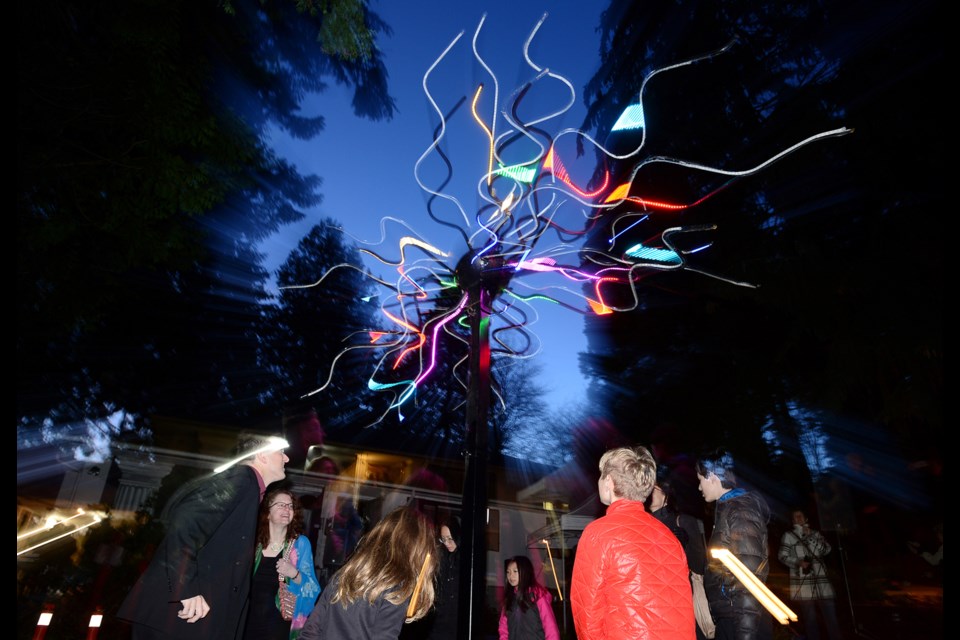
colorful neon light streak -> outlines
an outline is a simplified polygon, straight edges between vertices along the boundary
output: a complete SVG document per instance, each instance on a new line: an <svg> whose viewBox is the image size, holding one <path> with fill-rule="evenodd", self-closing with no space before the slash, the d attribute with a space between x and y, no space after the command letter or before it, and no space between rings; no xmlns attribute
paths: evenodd
<svg viewBox="0 0 960 640"><path fill-rule="evenodd" d="M674 250L646 247L639 243L626 250L625 255L643 260L649 260L659 262L674 263L678 264L682 261L680 257Z"/></svg>
<svg viewBox="0 0 960 640"><path fill-rule="evenodd" d="M567 171L551 146L551 148L544 163L544 170L550 170L552 174L563 182L581 196L587 198L593 198L597 196L605 190L609 184L610 176L609 171L605 172L604 181L598 189L592 192L586 192L574 185Z"/></svg>
<svg viewBox="0 0 960 640"><path fill-rule="evenodd" d="M440 320L433 329L430 358L428 367L420 374L400 397L393 406L397 407L407 400L421 382L428 377L435 366L436 360L437 334L442 327L457 316L467 303L467 297L463 296L460 302L455 309Z"/></svg>
<svg viewBox="0 0 960 640"><path fill-rule="evenodd" d="M626 130L642 129L645 125L645 121L642 103L637 104L629 105L622 113L611 129L611 132Z"/></svg>

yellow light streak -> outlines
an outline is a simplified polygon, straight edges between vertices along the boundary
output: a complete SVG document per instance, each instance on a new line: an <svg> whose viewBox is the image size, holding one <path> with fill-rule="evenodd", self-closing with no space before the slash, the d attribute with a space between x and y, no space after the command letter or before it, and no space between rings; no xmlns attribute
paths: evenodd
<svg viewBox="0 0 960 640"><path fill-rule="evenodd" d="M734 555L727 549L714 548L710 550L712 557L719 559L733 574L781 624L786 625L791 621L796 622L799 617L790 609L774 594Z"/></svg>
<svg viewBox="0 0 960 640"><path fill-rule="evenodd" d="M406 613L406 617L411 618L416 610L416 606L424 580L426 569L431 558L431 554L427 553L415 584L415 588L410 600Z"/></svg>
<svg viewBox="0 0 960 640"><path fill-rule="evenodd" d="M545 545L547 550L551 568L551 571L553 575L557 591L559 595L561 601L563 601L563 593L560 587L549 543L548 539L543 539L542 541Z"/></svg>
<svg viewBox="0 0 960 640"><path fill-rule="evenodd" d="M476 106L483 88L483 84L479 84L471 105L471 111L475 119L487 135L489 142L487 181L488 186L492 185L493 173L494 147L494 140L492 131L484 124L477 112Z"/></svg>
<svg viewBox="0 0 960 640"><path fill-rule="evenodd" d="M92 521L81 526L76 526L72 529L17 552L18 556L75 533L89 527L102 521L105 517L98 514L92 513L84 515L89 515L92 519Z"/></svg>
<svg viewBox="0 0 960 640"><path fill-rule="evenodd" d="M268 438L267 444L244 455L236 458L214 469L213 473L216 474L222 472L238 463L243 461L259 453L266 453L279 451L290 446L285 439L274 436Z"/></svg>

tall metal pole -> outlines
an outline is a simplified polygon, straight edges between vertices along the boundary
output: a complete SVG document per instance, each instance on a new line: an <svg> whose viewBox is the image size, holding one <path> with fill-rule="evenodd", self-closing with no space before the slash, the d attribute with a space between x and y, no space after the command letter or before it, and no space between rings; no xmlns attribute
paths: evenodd
<svg viewBox="0 0 960 640"><path fill-rule="evenodd" d="M486 544L487 504L488 416L490 377L490 359L488 301L482 279L484 262L475 263L468 253L457 267L458 284L468 295L467 311L470 329L470 344L466 420L465 472L462 505L461 559L459 594L458 638L467 640L483 638L483 619L486 612L484 605L486 594Z"/></svg>

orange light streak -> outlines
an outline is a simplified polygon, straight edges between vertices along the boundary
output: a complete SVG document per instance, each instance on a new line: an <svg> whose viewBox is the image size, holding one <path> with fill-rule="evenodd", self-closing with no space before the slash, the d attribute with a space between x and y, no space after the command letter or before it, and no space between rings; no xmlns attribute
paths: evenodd
<svg viewBox="0 0 960 640"><path fill-rule="evenodd" d="M385 310L381 310L387 317L404 328L416 334L419 338L419 343L404 350L398 355L393 365L392 369L396 370L400 364L409 352L414 351L422 347L425 342L426 338L419 328L407 322Z"/></svg>
<svg viewBox="0 0 960 640"><path fill-rule="evenodd" d="M543 165L544 170L550 169L554 176L559 179L580 195L586 198L591 198L595 197L605 190L609 184L610 175L608 170L606 173L603 184L595 191L591 192L586 192L574 185L567 171L556 154L552 146Z"/></svg>
<svg viewBox="0 0 960 640"><path fill-rule="evenodd" d="M611 277L606 277L604 278L599 278L595 284L595 290L599 303L599 307L592 301L588 299L594 311L597 315L606 315L612 313L612 309L608 308L603 299L600 290L602 283L608 281L615 282L619 279Z"/></svg>

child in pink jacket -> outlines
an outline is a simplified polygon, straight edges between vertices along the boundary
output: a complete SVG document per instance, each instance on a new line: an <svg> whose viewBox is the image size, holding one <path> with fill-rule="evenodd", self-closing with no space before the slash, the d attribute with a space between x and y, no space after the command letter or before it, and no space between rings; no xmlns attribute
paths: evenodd
<svg viewBox="0 0 960 640"><path fill-rule="evenodd" d="M559 631L552 607L552 596L544 587L537 583L531 561L527 556L519 555L506 560L505 565L506 586L499 624L499 640L559 640Z"/></svg>

